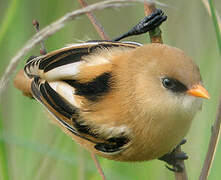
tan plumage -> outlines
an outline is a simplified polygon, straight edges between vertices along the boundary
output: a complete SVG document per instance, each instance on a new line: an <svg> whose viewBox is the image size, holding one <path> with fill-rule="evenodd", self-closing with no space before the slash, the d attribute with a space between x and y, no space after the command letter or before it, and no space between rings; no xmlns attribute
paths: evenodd
<svg viewBox="0 0 221 180"><path fill-rule="evenodd" d="M200 97L208 98L209 96L206 90L202 87L202 83L199 70L195 63L180 50L166 45L158 44L151 44L142 46L134 43L124 43L100 41L75 45L61 49L40 57L35 58L26 63L25 71L29 78L33 79L32 86L32 90L33 96L45 106L55 118L55 122L70 136L89 150L104 157L120 161L143 161L158 158L171 151L184 137L187 133L194 115L201 107L201 101ZM174 87L165 85L168 78L173 83Z"/></svg>

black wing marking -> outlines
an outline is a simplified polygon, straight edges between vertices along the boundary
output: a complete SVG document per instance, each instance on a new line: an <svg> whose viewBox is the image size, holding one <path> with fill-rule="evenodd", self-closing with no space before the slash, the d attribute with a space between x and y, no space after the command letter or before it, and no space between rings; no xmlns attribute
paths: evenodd
<svg viewBox="0 0 221 180"><path fill-rule="evenodd" d="M113 153L117 153L123 150L125 145L129 142L129 138L123 136L121 137L114 137L107 139L103 138L102 135L96 134L95 134L91 131L92 127L85 125L84 125L80 122L78 120L79 113L77 108L70 104L62 97L52 88L50 86L47 81L41 82L41 78L35 77L31 85L31 89L34 97L46 107L49 111L63 126L64 127L75 135L90 142L95 144L94 148L101 152L109 154Z"/></svg>
<svg viewBox="0 0 221 180"><path fill-rule="evenodd" d="M46 107L51 114L67 129L77 136L87 140L93 143L97 143L92 140L85 137L80 134L79 135L78 129L77 129L68 123L66 122L65 118L69 118L73 121L76 119L72 117L76 117L78 115L77 110L78 109L74 107L67 102L58 94L53 90L47 82L43 83L40 82L40 78L36 77L35 77L33 81L32 80L31 88L33 96ZM77 127L81 127L80 123ZM67 108L67 112L66 110L65 108ZM78 124L77 121L76 124Z"/></svg>
<svg viewBox="0 0 221 180"><path fill-rule="evenodd" d="M82 83L76 80L65 80L63 81L75 88L76 92L76 95L84 96L86 98L91 101L96 101L103 95L109 92L111 88L111 73L110 73L107 72L100 75L88 82L84 83Z"/></svg>
<svg viewBox="0 0 221 180"><path fill-rule="evenodd" d="M29 77L33 77L32 70L35 69L41 70L45 73L58 67L65 65L82 61L82 57L90 54L94 52L98 49L103 48L122 47L131 48L135 48L141 45L141 44L136 43L132 42L123 42L105 41L101 40L103 41L91 41L79 44L69 46L55 51L47 54L48 55L40 56L38 57L28 61L24 69L26 73Z"/></svg>
<svg viewBox="0 0 221 180"><path fill-rule="evenodd" d="M123 136L121 137L111 138L107 140L107 141L112 144L104 143L98 143L95 145L95 149L96 149L102 152L107 153L114 153L120 151L121 151L121 147L122 147L128 143L129 143L130 139L127 137L123 137Z"/></svg>

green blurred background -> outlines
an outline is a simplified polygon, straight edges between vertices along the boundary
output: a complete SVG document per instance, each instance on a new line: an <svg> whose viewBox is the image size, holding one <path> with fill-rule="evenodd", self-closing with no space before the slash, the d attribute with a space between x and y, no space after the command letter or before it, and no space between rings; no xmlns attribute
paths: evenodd
<svg viewBox="0 0 221 180"><path fill-rule="evenodd" d="M9 179L18 180L28 180L32 179L41 180L60 180L87 179L92 180L101 179L88 152L82 149L49 120L43 108L35 101L25 97L18 90L14 88L11 80L8 90L4 93L3 100L0 105L0 127L1 131L0 142L0 179L7 180L7 174ZM198 113L193 123L190 131L187 137L188 143L183 146L183 150L189 154L189 159L186 163L188 175L190 180L198 179L203 162L206 153L211 130L211 125L215 118L221 85L220 80L221 73L220 69L221 65L221 61L218 50L214 29L211 18L200 0L168 0L164 1L169 7L161 7L168 16L168 21L162 25L164 43L183 49L199 65L205 86L208 90L211 96L209 101L205 100L202 111ZM0 0L0 56L1 60L0 73L5 69L10 59L24 44L35 32L32 26L32 20L35 19L39 20L41 27L46 26L69 11L80 8L80 6L77 0L40 0L36 1L32 0ZM136 163L123 163L99 158L105 174L108 180L133 180L148 179L152 180L159 179L173 179L174 175L165 168L164 163L156 160L150 162ZM144 17L144 13L142 4L135 4L135 5L118 9L111 9L99 11L95 13L98 19L102 24L110 37L115 37L126 31L139 20ZM70 23L64 28L45 41L48 52L68 44L91 39L100 39L87 17L83 15ZM221 146L219 143L213 166L208 180L217 180L221 179ZM31 55L39 55L39 46L35 48L20 62L18 70L24 66L25 60ZM149 42L147 35L143 35L127 39L143 43ZM217 10L221 13L221 0L214 1ZM91 3L97 2L94 0L87 1Z"/></svg>

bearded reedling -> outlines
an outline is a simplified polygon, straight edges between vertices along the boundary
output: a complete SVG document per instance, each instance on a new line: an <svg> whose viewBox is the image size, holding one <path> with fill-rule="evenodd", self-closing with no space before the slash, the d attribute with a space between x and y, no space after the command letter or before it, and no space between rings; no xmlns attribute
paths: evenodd
<svg viewBox="0 0 221 180"><path fill-rule="evenodd" d="M128 32L111 41L90 41L78 44L71 45L54 51L42 56L30 58L26 64L24 70L27 77L31 79L31 90L33 97L43 105L51 114L58 125L69 135L76 141L90 151L101 156L118 161L146 161L158 158L167 162L175 167L173 170L178 171L182 170L176 160L179 159L186 159L187 157L184 153L176 159L171 152L181 141L187 133L191 124L193 118L197 111L201 108L202 98L209 98L209 94L203 86L199 70L197 66L182 50L166 45L153 43L154 44L143 45L133 42L118 42L118 40L129 36L141 34L158 27L167 18L161 10L157 10L156 13L146 17L142 20Z"/></svg>

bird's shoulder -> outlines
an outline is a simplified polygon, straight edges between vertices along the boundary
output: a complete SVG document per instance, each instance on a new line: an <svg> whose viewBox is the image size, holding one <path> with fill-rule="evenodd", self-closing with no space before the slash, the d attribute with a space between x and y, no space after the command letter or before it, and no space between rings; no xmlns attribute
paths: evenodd
<svg viewBox="0 0 221 180"><path fill-rule="evenodd" d="M68 46L51 52L45 55L33 58L27 62L24 69L27 76L31 78L35 76L39 76L42 78L50 81L55 80L65 79L76 78L82 79L82 81L86 81L92 77L96 76L105 71L109 71L111 62L111 57L118 52L122 51L126 49L132 49L137 47L141 44L130 42L123 42L101 41L90 41L82 43L69 45Z"/></svg>

